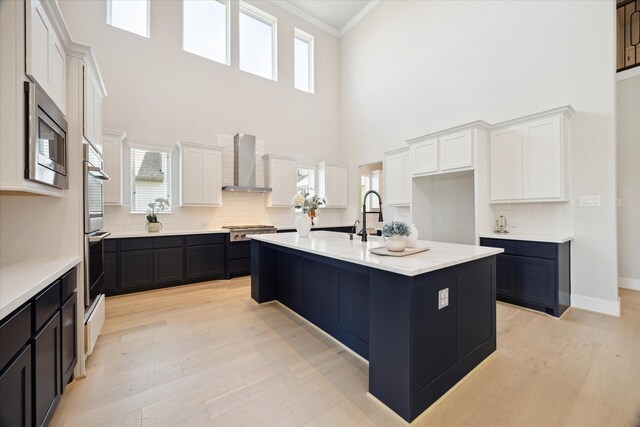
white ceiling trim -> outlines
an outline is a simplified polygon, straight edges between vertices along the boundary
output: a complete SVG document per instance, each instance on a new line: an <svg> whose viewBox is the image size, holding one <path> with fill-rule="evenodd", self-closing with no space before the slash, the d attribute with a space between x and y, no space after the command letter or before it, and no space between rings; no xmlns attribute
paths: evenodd
<svg viewBox="0 0 640 427"><path fill-rule="evenodd" d="M336 37L340 37L340 31L337 29L314 17L298 8L287 1L283 0L270 0L275 4L286 10L291 13L303 19L325 31L330 34Z"/></svg>
<svg viewBox="0 0 640 427"><path fill-rule="evenodd" d="M348 22L340 29L339 33L339 37L341 37L347 33L352 29L368 14L379 4L381 0L372 0L364 7Z"/></svg>

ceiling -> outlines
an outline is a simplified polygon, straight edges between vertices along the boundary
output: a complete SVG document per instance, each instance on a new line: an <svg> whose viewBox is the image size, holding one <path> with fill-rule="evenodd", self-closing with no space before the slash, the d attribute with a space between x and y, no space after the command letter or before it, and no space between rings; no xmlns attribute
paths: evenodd
<svg viewBox="0 0 640 427"><path fill-rule="evenodd" d="M352 27L362 16L358 16L368 12L378 1L365 0L281 0L275 2L296 14L311 21L319 21L324 28L335 35L342 35ZM311 22L317 25L318 22Z"/></svg>

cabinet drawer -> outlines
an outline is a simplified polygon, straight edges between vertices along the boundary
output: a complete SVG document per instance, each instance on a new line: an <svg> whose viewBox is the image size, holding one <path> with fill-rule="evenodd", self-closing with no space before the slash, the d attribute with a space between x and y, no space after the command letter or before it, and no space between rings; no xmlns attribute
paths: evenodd
<svg viewBox="0 0 640 427"><path fill-rule="evenodd" d="M154 238L154 248L172 248L179 247L183 246L183 236L171 236L169 237L164 237Z"/></svg>
<svg viewBox="0 0 640 427"><path fill-rule="evenodd" d="M242 259L234 259L228 261L229 271L229 275L249 275L251 271L251 258L244 258Z"/></svg>
<svg viewBox="0 0 640 427"><path fill-rule="evenodd" d="M122 239L120 242L120 247L122 251L132 250L151 249L153 248L153 239L144 237L145 238L136 238Z"/></svg>
<svg viewBox="0 0 640 427"><path fill-rule="evenodd" d="M61 296L60 303L61 305L73 294L76 289L77 285L77 279L76 272L75 268L65 274L61 279Z"/></svg>
<svg viewBox="0 0 640 427"><path fill-rule="evenodd" d="M35 331L39 330L56 311L60 307L61 297L61 290L60 279L44 291L35 297L34 304L34 329Z"/></svg>
<svg viewBox="0 0 640 427"><path fill-rule="evenodd" d="M529 242L516 242L516 255L523 256L531 257L552 259L556 259L556 249L557 245L553 243Z"/></svg>
<svg viewBox="0 0 640 427"><path fill-rule="evenodd" d="M9 362L30 338L32 333L32 305L29 303L24 306L13 313L2 321L0 327L0 354L0 371Z"/></svg>
<svg viewBox="0 0 640 427"><path fill-rule="evenodd" d="M482 238L480 240L481 247L482 246L499 248L503 248L505 252L504 254L516 255L516 241L498 239Z"/></svg>
<svg viewBox="0 0 640 427"><path fill-rule="evenodd" d="M116 250L117 244L117 240L115 239L105 239L104 242L104 251L105 253L110 252L115 252Z"/></svg>
<svg viewBox="0 0 640 427"><path fill-rule="evenodd" d="M220 244L225 242L226 233L216 233L214 234L190 235L186 235L186 246L193 246L213 244Z"/></svg>
<svg viewBox="0 0 640 427"><path fill-rule="evenodd" d="M241 244L235 243L237 244L230 244L228 248L228 258L230 259L249 258L251 255L251 248L249 244L239 243Z"/></svg>

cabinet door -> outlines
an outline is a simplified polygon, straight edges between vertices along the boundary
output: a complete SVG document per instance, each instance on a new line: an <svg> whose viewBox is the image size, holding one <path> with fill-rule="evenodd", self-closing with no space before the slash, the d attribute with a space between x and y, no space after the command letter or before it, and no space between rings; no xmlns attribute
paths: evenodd
<svg viewBox="0 0 640 427"><path fill-rule="evenodd" d="M55 33L51 33L51 43L49 48L50 62L50 75L51 97L57 105L64 113L66 110L66 54Z"/></svg>
<svg viewBox="0 0 640 427"><path fill-rule="evenodd" d="M337 166L326 166L326 173L325 177L326 181L326 191L327 207L347 207L348 201L348 170L345 168Z"/></svg>
<svg viewBox="0 0 640 427"><path fill-rule="evenodd" d="M521 257L516 257L516 297L524 301L538 304L551 305L554 303L554 291L556 287L555 270L555 261L541 259Z"/></svg>
<svg viewBox="0 0 640 427"><path fill-rule="evenodd" d="M563 156L559 117L556 116L522 125L522 198L527 199L563 198Z"/></svg>
<svg viewBox="0 0 640 427"><path fill-rule="evenodd" d="M58 311L54 316L41 330L34 338L33 342L34 354L34 388L35 424L39 426L48 423L61 393L61 382L62 376L61 369L62 365L61 360L61 348L60 344L61 331L60 312Z"/></svg>
<svg viewBox="0 0 640 427"><path fill-rule="evenodd" d="M104 281L102 289L106 294L117 289L117 252L109 252L104 254Z"/></svg>
<svg viewBox="0 0 640 427"><path fill-rule="evenodd" d="M490 149L490 175L491 201L510 200L517 200L522 198L522 159L521 126L506 128L491 132Z"/></svg>
<svg viewBox="0 0 640 427"><path fill-rule="evenodd" d="M442 171L469 168L473 166L473 133L470 129L466 131L444 136L439 139L439 170Z"/></svg>
<svg viewBox="0 0 640 427"><path fill-rule="evenodd" d="M77 360L76 356L77 350L77 337L76 333L77 329L76 315L77 305L77 294L74 292L73 294L61 308L61 350L62 372L62 392L72 377Z"/></svg>
<svg viewBox="0 0 640 427"><path fill-rule="evenodd" d="M41 85L45 91L49 93L49 51L52 41L52 37L54 33L49 20L39 0L32 0L27 3L27 32L26 73Z"/></svg>
<svg viewBox="0 0 640 427"><path fill-rule="evenodd" d="M207 276L207 269L206 265L207 253L207 244L202 246L191 246L186 248L186 278L191 279L205 277Z"/></svg>
<svg viewBox="0 0 640 427"><path fill-rule="evenodd" d="M297 167L295 161L273 158L269 160L269 185L273 188L269 196L270 206L272 207L281 206L290 207L292 198L297 192L296 184L297 178Z"/></svg>
<svg viewBox="0 0 640 427"><path fill-rule="evenodd" d="M154 254L152 249L143 250L125 251L120 253L120 285L121 289L149 286L153 284L154 272L153 263L154 265Z"/></svg>
<svg viewBox="0 0 640 427"><path fill-rule="evenodd" d="M406 153L396 153L386 157L384 166L385 186L384 191L386 199L387 205L392 206L400 206L405 205L408 203L406 195L407 193L407 188L405 164Z"/></svg>
<svg viewBox="0 0 640 427"><path fill-rule="evenodd" d="M203 198L202 202L204 205L219 206L222 204L222 196L221 192L222 184L222 175L221 171L222 165L222 153L217 151L203 150L202 159L202 176Z"/></svg>
<svg viewBox="0 0 640 427"><path fill-rule="evenodd" d="M92 142L98 149L98 150L102 151L102 97L96 83L94 81L93 96L93 108L92 110L93 114L93 118L92 123L93 127L92 134L93 138Z"/></svg>
<svg viewBox="0 0 640 427"><path fill-rule="evenodd" d="M103 136L101 141L102 145L102 153L105 171L110 175L111 179L103 182L104 198L104 203L112 205L122 205L122 143L120 139L108 136Z"/></svg>
<svg viewBox="0 0 640 427"><path fill-rule="evenodd" d="M86 139L93 142L94 138L93 133L95 129L94 118L94 108L95 88L91 77L90 70L85 66L83 69L83 122L83 134Z"/></svg>
<svg viewBox="0 0 640 427"><path fill-rule="evenodd" d="M510 297L515 297L516 295L515 287L516 273L516 257L508 255L498 255L496 265L496 291L498 295Z"/></svg>
<svg viewBox="0 0 640 427"><path fill-rule="evenodd" d="M202 204L203 200L203 152L199 149L188 147L184 147L182 153L182 189L181 198L182 204Z"/></svg>
<svg viewBox="0 0 640 427"><path fill-rule="evenodd" d="M208 246L206 256L206 267L207 275L212 276L225 274L225 250L224 245L212 245Z"/></svg>
<svg viewBox="0 0 640 427"><path fill-rule="evenodd" d="M8 366L0 377L0 414L0 426L7 427L23 427L32 426L32 348L30 344L20 352L18 357Z"/></svg>
<svg viewBox="0 0 640 427"><path fill-rule="evenodd" d="M411 145L411 155L413 160L412 173L414 175L433 173L438 171L438 143L437 139L430 139Z"/></svg>
<svg viewBox="0 0 640 427"><path fill-rule="evenodd" d="M183 248L177 248L155 249L154 252L154 284L178 283L182 281L184 277L183 270Z"/></svg>

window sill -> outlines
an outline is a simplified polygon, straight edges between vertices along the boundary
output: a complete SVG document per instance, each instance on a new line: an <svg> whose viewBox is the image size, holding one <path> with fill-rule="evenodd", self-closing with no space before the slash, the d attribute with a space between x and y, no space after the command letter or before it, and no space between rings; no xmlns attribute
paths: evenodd
<svg viewBox="0 0 640 427"><path fill-rule="evenodd" d="M623 71L619 72L616 73L616 81L620 81L640 76L640 66L636 66L636 67Z"/></svg>

